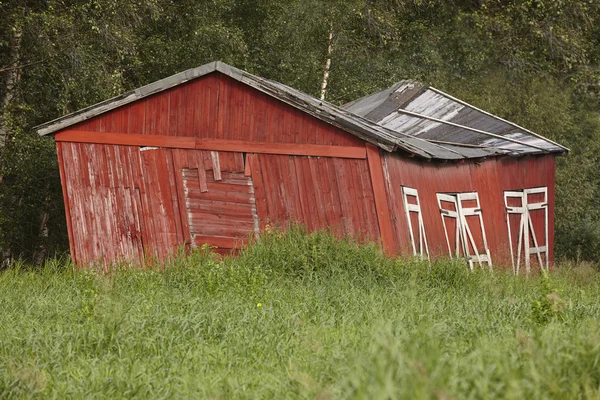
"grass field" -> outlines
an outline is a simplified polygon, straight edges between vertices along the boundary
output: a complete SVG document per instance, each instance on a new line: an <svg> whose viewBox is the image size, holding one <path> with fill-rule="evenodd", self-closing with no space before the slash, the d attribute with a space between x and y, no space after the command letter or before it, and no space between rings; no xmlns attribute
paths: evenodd
<svg viewBox="0 0 600 400"><path fill-rule="evenodd" d="M384 258L375 248L336 240L324 232L309 236L296 229L285 235L271 233L236 259L221 260L202 252L178 259L162 271L117 269L107 275L86 271L74 272L68 264L54 259L38 270L18 264L0 274L0 398L311 398L324 399L347 398L377 399L600 398L600 274L591 267L561 267L546 277L516 278L507 273L482 271L469 273L463 265L446 261L433 264Z"/></svg>

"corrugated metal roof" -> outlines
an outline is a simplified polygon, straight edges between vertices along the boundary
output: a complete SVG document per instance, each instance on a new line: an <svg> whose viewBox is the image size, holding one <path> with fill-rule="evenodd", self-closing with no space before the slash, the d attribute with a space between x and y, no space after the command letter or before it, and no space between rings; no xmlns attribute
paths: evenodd
<svg viewBox="0 0 600 400"><path fill-rule="evenodd" d="M410 81L402 81L382 91L347 104L344 108L368 119L399 134L420 138L430 142L463 148L471 148L471 157L484 156L490 151L496 154L522 155L549 152L565 152L569 149L515 124L493 115L455 98L437 89Z"/></svg>
<svg viewBox="0 0 600 400"><path fill-rule="evenodd" d="M46 123L35 128L40 135L45 136L114 109L216 71L235 79L330 124L338 127L388 151L400 149L424 158L449 160L482 157L500 154L516 154L542 152L563 152L567 149L508 122L477 109L432 88L426 88L414 82L401 82L388 89L340 107L315 98L280 83L262 78L217 61L182 72ZM495 137L476 131L493 128L499 134ZM522 141L527 143L524 151Z"/></svg>

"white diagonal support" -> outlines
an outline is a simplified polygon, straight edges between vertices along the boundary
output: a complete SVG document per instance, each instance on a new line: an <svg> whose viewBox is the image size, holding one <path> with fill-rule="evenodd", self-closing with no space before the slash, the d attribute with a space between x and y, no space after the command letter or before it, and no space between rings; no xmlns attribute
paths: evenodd
<svg viewBox="0 0 600 400"><path fill-rule="evenodd" d="M529 275L531 268L531 256L535 254L541 269L548 269L548 204L547 187L536 187L527 189L504 192L507 226L513 270L516 275L520 272L521 256L523 252L526 271ZM544 245L540 246L538 241L538 237L535 231L530 211L543 210L544 214ZM517 253L514 252L510 222L510 215L520 215L519 224L519 231L517 243ZM529 196L542 194L544 199L540 202L531 202ZM519 206L509 206L509 199L516 199L520 202ZM541 258L544 253L544 259Z"/></svg>
<svg viewBox="0 0 600 400"><path fill-rule="evenodd" d="M476 192L468 192L466 193L437 193L437 198L445 234L450 256L451 258L453 253L449 238L446 222L446 218L451 218L455 219L456 225L456 236L454 253L458 258L462 252L472 271L475 262L482 266L485 262L491 270L492 262L487 240L478 193ZM482 253L478 248L467 219L470 215L478 218L479 224L482 233L483 249ZM476 201L476 207L465 207L463 203L467 201ZM451 203L454 207L454 211L443 207L442 202ZM472 247L474 254L471 254Z"/></svg>
<svg viewBox="0 0 600 400"><path fill-rule="evenodd" d="M427 241L418 193L417 189L402 186L402 190L403 204L407 221L413 254L414 256L418 256L429 259L429 254ZM414 230L412 224L411 213L416 213L418 222L418 247L415 238ZM409 197L414 198L416 203L409 203Z"/></svg>

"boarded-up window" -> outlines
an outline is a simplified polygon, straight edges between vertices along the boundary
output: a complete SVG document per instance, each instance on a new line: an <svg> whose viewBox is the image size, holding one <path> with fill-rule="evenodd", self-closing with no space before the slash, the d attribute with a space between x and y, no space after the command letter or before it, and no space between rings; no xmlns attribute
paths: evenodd
<svg viewBox="0 0 600 400"><path fill-rule="evenodd" d="M504 195L506 210L506 217L509 240L513 269L515 273L519 273L522 258L525 264L526 272L530 272L532 255L536 260L541 268L548 268L548 200L546 187L540 187L511 191L505 191Z"/></svg>
<svg viewBox="0 0 600 400"><path fill-rule="evenodd" d="M469 192L467 193L437 193L438 206L440 210L450 257L454 255L457 257L463 256L467 261L472 270L474 263L478 263L481 267L486 262L491 269L492 263L489 248L487 242L478 192Z"/></svg>
<svg viewBox="0 0 600 400"><path fill-rule="evenodd" d="M429 260L429 252L421 208L417 189L402 186L403 204L407 221L413 254L414 256L427 257Z"/></svg>

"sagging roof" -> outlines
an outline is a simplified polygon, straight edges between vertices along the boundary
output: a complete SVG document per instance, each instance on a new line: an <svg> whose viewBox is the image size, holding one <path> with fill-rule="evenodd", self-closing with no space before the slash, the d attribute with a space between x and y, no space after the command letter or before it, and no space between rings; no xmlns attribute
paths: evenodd
<svg viewBox="0 0 600 400"><path fill-rule="evenodd" d="M387 151L401 149L417 156L429 159L454 160L504 154L516 155L535 153L565 152L569 150L540 136L478 109L437 90L412 82L404 81L376 94L362 98L343 107L339 107L308 95L283 84L256 76L221 62L216 61L174 75L35 127L40 136L48 135L122 106L214 72L219 72L354 135Z"/></svg>
<svg viewBox="0 0 600 400"><path fill-rule="evenodd" d="M493 151L498 154L509 154L513 155L560 152L567 152L567 148L522 127L484 111L434 88L412 81L402 81L382 91L347 104L343 108L393 131L431 142L448 146L458 146L471 149L472 157L485 156L488 151Z"/></svg>

